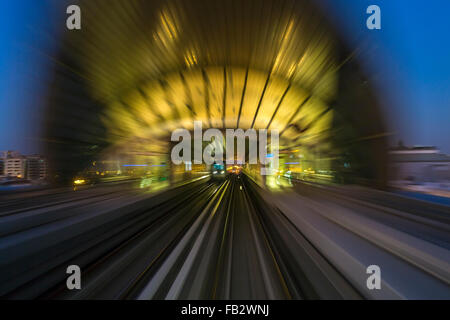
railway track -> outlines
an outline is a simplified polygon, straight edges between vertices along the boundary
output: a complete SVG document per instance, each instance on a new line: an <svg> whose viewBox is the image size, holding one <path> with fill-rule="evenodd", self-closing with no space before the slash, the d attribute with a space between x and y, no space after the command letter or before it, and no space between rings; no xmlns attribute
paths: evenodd
<svg viewBox="0 0 450 320"><path fill-rule="evenodd" d="M95 206L88 198L81 211L75 214L60 212L60 219L46 218L46 212L35 215L41 222L32 224L33 219L18 215L17 226L9 224L13 231L7 232L8 223L3 224L0 217L0 255L7 258L0 260L0 296L7 299L271 299L352 299L375 298L363 287L365 274L356 275L348 271L361 269L356 263L358 246L371 249L376 257L381 257L396 267L406 264L419 275L419 269L411 266L412 260L405 259L395 248L383 248L370 233L361 233L357 223L352 230L327 212L327 202L344 201L338 210L345 210L344 195L331 196L328 189L322 207L315 204L320 197L309 189L307 198L294 210L284 209L265 191L244 175L231 175L223 181L200 179L149 197L134 199L117 207L103 204L113 200L106 199ZM82 289L70 291L66 286L66 268L70 265L79 265L82 271ZM436 292L445 295L445 285L432 282L430 273L419 280L437 288ZM356 240L354 246L347 248L338 247L346 236ZM401 297L394 287L387 297ZM21 219L29 222L28 228L19 229ZM329 225L328 233L316 228L321 224ZM286 204L294 199L284 194ZM445 276L438 267L436 277ZM371 213L363 213L362 218L370 217ZM327 237L336 237L333 244Z"/></svg>

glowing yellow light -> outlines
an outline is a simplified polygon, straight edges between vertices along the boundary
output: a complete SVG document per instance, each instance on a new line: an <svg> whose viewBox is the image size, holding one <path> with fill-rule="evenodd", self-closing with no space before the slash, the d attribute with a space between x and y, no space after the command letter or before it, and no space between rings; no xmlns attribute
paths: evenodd
<svg viewBox="0 0 450 320"><path fill-rule="evenodd" d="M294 64L289 68L288 73L288 77L291 77L293 74L296 68L296 65Z"/></svg>
<svg viewBox="0 0 450 320"><path fill-rule="evenodd" d="M79 185L81 185L85 183L86 181L83 179L78 179L74 181L74 184Z"/></svg>
<svg viewBox="0 0 450 320"><path fill-rule="evenodd" d="M171 39L173 39L177 37L177 33L174 21L173 22L167 12L162 12L160 16L161 24L161 25L165 32L169 37Z"/></svg>

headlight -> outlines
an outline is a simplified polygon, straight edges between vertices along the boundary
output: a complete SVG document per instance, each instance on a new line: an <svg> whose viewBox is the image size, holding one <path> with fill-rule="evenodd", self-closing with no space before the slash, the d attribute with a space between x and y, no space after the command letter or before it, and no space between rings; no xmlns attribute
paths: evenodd
<svg viewBox="0 0 450 320"><path fill-rule="evenodd" d="M221 171L221 174L224 174L225 172L226 171Z"/></svg>
<svg viewBox="0 0 450 320"><path fill-rule="evenodd" d="M213 171L213 174L217 174L217 171Z"/></svg>

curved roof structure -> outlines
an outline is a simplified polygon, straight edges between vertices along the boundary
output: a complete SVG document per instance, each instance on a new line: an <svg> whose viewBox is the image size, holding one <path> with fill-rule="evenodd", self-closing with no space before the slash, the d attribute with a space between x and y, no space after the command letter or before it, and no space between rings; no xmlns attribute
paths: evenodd
<svg viewBox="0 0 450 320"><path fill-rule="evenodd" d="M358 141L383 132L382 120L369 88L364 88L364 79L349 53L319 10L310 1L290 0L220 0L112 1L90 0L81 2L82 14L82 31L67 31L62 42L58 66L55 70L56 85L50 99L48 130L49 147L55 156L56 167L63 154L90 159L101 151L122 148L133 148L155 154L167 152L167 138L175 128L192 129L194 120L202 120L204 127L233 128L278 129L281 135L281 148L309 148L330 156L358 145ZM375 170L369 178L379 179L382 170L371 163L362 165ZM354 114L356 106L364 104L357 120Z"/></svg>

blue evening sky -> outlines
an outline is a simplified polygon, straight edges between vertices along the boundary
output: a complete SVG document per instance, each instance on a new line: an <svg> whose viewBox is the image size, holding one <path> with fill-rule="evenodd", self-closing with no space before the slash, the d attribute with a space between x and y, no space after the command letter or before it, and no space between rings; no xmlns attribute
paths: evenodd
<svg viewBox="0 0 450 320"><path fill-rule="evenodd" d="M64 0L0 0L0 150L16 150L26 154L40 151L42 121L42 110L45 103L45 95L50 79L51 56L55 56L54 49L57 43L57 35L65 25L61 20L65 13Z"/></svg>
<svg viewBox="0 0 450 320"><path fill-rule="evenodd" d="M409 145L435 145L446 153L450 153L450 23L448 16L450 11L450 0L321 0L329 13L352 45L363 48L358 58L367 64L371 77L377 85L391 131L397 133L391 138L395 144L400 139ZM381 8L381 30L370 30L366 29L367 7L374 4Z"/></svg>
<svg viewBox="0 0 450 320"><path fill-rule="evenodd" d="M450 21L448 17L450 10L450 0L320 0L351 45L361 47L361 53L358 58L366 64L371 78L377 85L391 131L396 133L392 140L401 139L407 144L435 145L450 154ZM65 13L64 1L46 0L0 0L0 150L12 149L27 153L39 151L38 144L40 140L42 119L40 115L45 101L45 89L50 80L48 71L52 61L47 56L54 56L56 34L64 27L60 19ZM381 7L382 30L370 31L365 27L367 18L366 9L369 4L375 4Z"/></svg>

